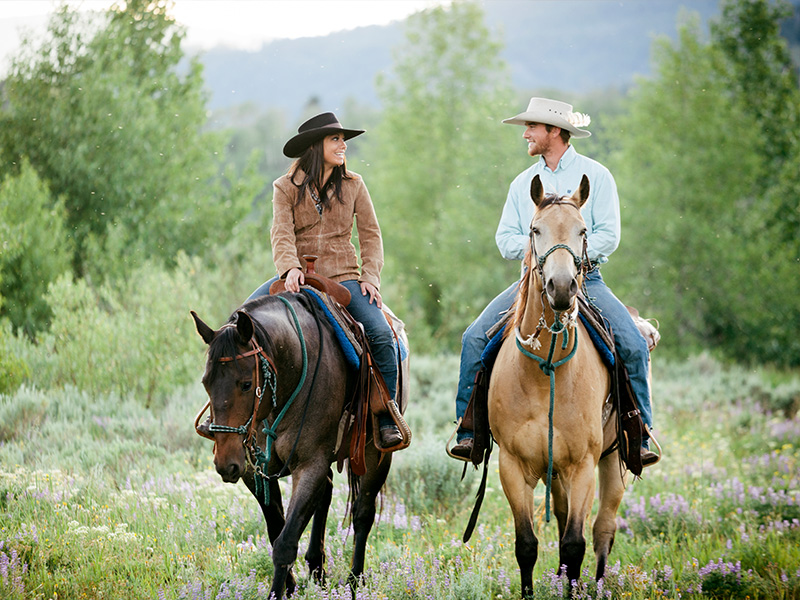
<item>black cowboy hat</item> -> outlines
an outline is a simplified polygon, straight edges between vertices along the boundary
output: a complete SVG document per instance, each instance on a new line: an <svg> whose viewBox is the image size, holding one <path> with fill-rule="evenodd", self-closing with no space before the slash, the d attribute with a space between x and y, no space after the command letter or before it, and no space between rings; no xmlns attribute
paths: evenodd
<svg viewBox="0 0 800 600"><path fill-rule="evenodd" d="M315 116L300 125L298 129L298 134L291 138L285 145L283 149L284 155L290 158L296 158L302 155L308 147L320 139L339 131L343 132L345 140L355 137L365 132L365 130L344 129L333 112L326 112Z"/></svg>

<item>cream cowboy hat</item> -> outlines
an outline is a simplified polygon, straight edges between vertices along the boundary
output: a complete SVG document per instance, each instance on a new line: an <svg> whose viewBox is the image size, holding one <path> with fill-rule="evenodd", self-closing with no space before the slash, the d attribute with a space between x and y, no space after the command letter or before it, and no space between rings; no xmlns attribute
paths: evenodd
<svg viewBox="0 0 800 600"><path fill-rule="evenodd" d="M507 124L526 125L530 122L552 125L567 130L576 138L583 138L591 136L591 132L578 128L588 126L591 120L589 116L583 113L573 112L573 108L570 104L554 100L534 97L530 100L527 110L511 118L501 121Z"/></svg>
<svg viewBox="0 0 800 600"><path fill-rule="evenodd" d="M365 132L365 130L354 130L344 128L339 122L334 113L330 112L326 112L315 116L300 125L298 129L298 134L291 138L285 145L283 151L284 155L290 158L296 158L302 155L312 144L321 139L338 131L341 131L345 140L355 137Z"/></svg>

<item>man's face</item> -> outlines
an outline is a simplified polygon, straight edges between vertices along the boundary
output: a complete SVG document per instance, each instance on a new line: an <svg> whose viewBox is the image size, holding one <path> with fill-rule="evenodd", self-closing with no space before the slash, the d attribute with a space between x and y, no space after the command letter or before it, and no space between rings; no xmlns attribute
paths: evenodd
<svg viewBox="0 0 800 600"><path fill-rule="evenodd" d="M538 123L528 122L523 137L528 143L528 153L530 156L543 155L550 147L551 141L551 137L544 124ZM555 130L554 128L550 133Z"/></svg>

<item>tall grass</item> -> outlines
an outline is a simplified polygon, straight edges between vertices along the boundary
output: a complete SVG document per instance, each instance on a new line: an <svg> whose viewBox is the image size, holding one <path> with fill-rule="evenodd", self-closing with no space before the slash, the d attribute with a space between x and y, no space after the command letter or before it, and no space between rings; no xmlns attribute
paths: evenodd
<svg viewBox="0 0 800 600"><path fill-rule="evenodd" d="M42 390L27 384L12 395L0 396L0 599L148 598L266 598L272 574L271 556L259 507L242 485L224 485L212 468L211 443L193 434L192 417L205 400L200 383L180 387L149 410L135 395L118 392L90 393L71 386ZM799 377L725 367L704 355L683 363L655 363L656 433L667 456L628 488L618 519L619 528L606 579L593 582L594 557L587 553L584 578L573 590L573 598L703 598L800 599L800 422L797 415ZM457 356L412 357L411 404L407 414L415 435L411 448L397 453L368 548L367 570L357 598L422 599L518 598L519 576L514 555L513 521L498 481L496 458L491 464L487 496L471 543L461 543L479 473L470 468L461 482L461 465L445 456L444 443L452 428ZM294 569L301 585L296 597L304 599L350 598L346 583L353 534L344 518L347 492L343 476L337 478L327 532L328 586L317 587L300 559ZM534 573L536 598L567 598L568 583L559 575L556 526L539 517L540 559ZM543 487L537 488L537 504L543 508Z"/></svg>

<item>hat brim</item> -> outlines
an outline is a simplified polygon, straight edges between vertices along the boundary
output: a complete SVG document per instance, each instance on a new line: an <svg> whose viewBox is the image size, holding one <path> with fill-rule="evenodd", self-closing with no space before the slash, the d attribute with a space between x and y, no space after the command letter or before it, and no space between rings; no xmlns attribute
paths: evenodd
<svg viewBox="0 0 800 600"><path fill-rule="evenodd" d="M576 127L565 120L551 117L544 121L542 114L528 112L524 112L510 118L503 120L502 123L507 124L526 126L530 122L549 124L569 131L574 138L586 138L591 136L591 132Z"/></svg>
<svg viewBox="0 0 800 600"><path fill-rule="evenodd" d="M342 132L345 140L351 139L359 135L363 134L365 130L344 129L338 126L325 126L300 133L291 138L285 145L283 149L284 155L290 158L298 158L315 142L327 136L332 135L338 132Z"/></svg>

